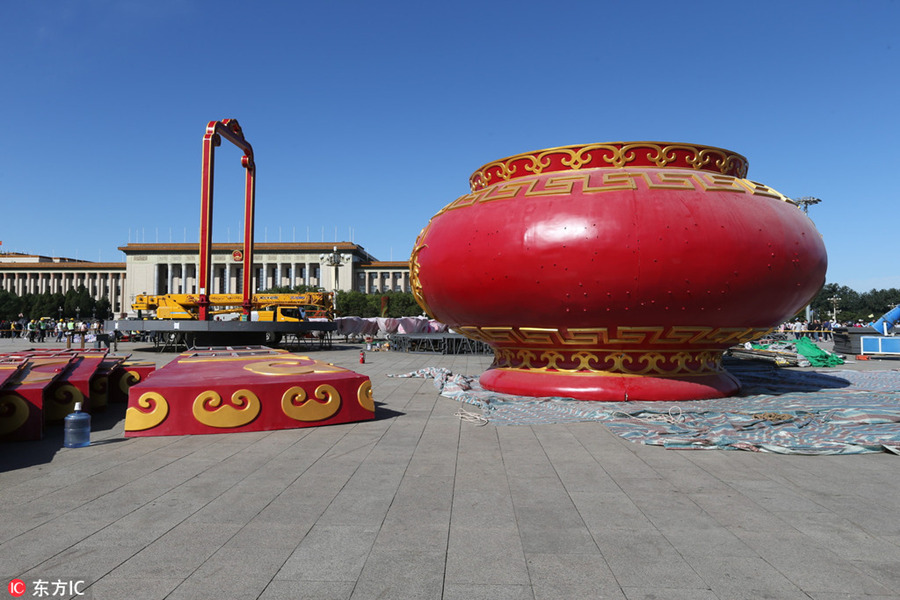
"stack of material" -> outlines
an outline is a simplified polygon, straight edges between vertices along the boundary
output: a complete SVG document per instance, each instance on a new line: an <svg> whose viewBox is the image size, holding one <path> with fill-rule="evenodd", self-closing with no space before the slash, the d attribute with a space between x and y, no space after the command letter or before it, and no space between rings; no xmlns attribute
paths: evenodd
<svg viewBox="0 0 900 600"><path fill-rule="evenodd" d="M793 344L781 342L772 344L765 346L753 345L748 342L747 344L730 348L727 353L731 357L743 359L755 359L770 362L780 367L796 366L805 367L812 366L802 355L798 354Z"/></svg>
<svg viewBox="0 0 900 600"><path fill-rule="evenodd" d="M764 345L747 343L741 346L736 346L728 350L728 355L736 358L757 359L770 362L780 367L794 366L805 367L833 367L844 363L842 357L820 348L808 338L803 337L793 342L778 342Z"/></svg>
<svg viewBox="0 0 900 600"><path fill-rule="evenodd" d="M132 363L127 361L128 355L110 356L107 350L78 350L74 349L44 350L33 349L20 352L0 354L0 441L18 441L41 440L46 424L61 421L74 410L75 403L81 403L86 412L96 412L105 408L110 401L124 402L127 398L127 388L140 380L156 367L151 363Z"/></svg>

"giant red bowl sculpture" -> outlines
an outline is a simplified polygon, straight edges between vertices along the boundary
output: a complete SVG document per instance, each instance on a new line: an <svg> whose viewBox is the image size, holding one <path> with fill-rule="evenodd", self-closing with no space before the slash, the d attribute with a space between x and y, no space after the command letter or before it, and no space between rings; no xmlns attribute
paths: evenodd
<svg viewBox="0 0 900 600"><path fill-rule="evenodd" d="M492 345L496 359L479 381L489 390L527 396L563 396L589 400L678 400L722 397L736 393L740 384L722 367L722 352L730 346L756 339L809 303L824 282L827 260L823 240L808 217L787 196L746 178L748 160L738 154L714 147L660 142L618 142L554 148L517 155L487 164L471 175L471 192L450 203L431 219L418 237L410 261L412 289L419 303L431 316L467 336Z"/></svg>

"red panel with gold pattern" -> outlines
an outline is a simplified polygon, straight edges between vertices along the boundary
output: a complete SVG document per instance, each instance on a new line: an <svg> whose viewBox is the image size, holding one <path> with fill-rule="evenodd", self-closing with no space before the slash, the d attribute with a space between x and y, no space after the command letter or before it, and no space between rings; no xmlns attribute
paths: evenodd
<svg viewBox="0 0 900 600"><path fill-rule="evenodd" d="M0 441L17 441L40 440L43 434L44 410L47 388L61 377L74 357L70 354L60 353L53 355L29 356L25 352L14 355L5 355L13 360L19 360L24 363L22 367L15 370L0 389Z"/></svg>
<svg viewBox="0 0 900 600"><path fill-rule="evenodd" d="M374 418L374 402L369 378L349 370L285 351L251 347L238 349L228 348L195 349L181 355L144 381L130 388L125 424L125 437L238 432L286 429L370 420Z"/></svg>

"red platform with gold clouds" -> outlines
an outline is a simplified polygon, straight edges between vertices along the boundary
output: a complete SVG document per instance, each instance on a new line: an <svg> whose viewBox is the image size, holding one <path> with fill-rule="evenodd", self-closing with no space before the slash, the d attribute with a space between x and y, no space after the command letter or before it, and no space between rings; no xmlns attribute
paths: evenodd
<svg viewBox="0 0 900 600"><path fill-rule="evenodd" d="M285 351L259 347L197 349L184 353L143 381L130 388L125 424L125 437L196 434L273 430L362 421L375 418L370 378L349 370Z"/></svg>

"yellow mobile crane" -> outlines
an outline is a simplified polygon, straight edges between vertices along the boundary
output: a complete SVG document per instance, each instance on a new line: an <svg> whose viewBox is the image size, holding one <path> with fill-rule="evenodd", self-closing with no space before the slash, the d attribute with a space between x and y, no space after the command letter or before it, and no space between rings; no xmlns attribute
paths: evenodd
<svg viewBox="0 0 900 600"><path fill-rule="evenodd" d="M292 294L253 294L255 189L256 171L253 150L235 119L208 122L203 139L203 157L201 175L201 214L198 259L197 294L139 295L131 306L139 314L137 319L115 319L104 324L108 330L148 333L156 340L165 339L164 349L182 344L188 347L246 345L277 343L285 334L305 339L313 336L320 341L320 347L330 343L330 334L338 328L333 319L333 302L331 294L322 293ZM232 250L232 261L242 263L242 294L207 294L212 288L212 240L213 178L215 149L224 140L229 141L244 152L240 162L245 172L244 230L242 249ZM240 319L215 320L218 315L240 313ZM153 318L145 319L142 311L153 311Z"/></svg>
<svg viewBox="0 0 900 600"><path fill-rule="evenodd" d="M323 292L256 294L251 296L251 321L272 322L302 322L314 318L332 320L334 316L332 294ZM199 319L200 297L194 294L178 294L150 295L142 294L136 296L132 306L139 318L143 318L143 311L153 311L156 319L174 319L195 320ZM208 314L214 316L237 314L242 312L243 295L239 294L212 294L207 296L209 310Z"/></svg>

